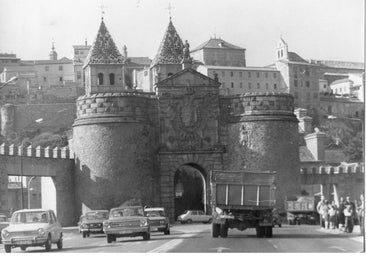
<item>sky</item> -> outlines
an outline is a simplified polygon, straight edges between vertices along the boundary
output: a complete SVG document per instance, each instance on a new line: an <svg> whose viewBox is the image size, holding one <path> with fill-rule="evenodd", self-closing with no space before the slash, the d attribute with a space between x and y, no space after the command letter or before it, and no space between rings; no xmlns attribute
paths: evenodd
<svg viewBox="0 0 366 256"><path fill-rule="evenodd" d="M280 35L288 44L289 50L297 53L305 59L332 60L364 62L364 13L365 9L363 0L0 0L0 53L14 53L23 60L47 59L53 40L59 57L72 58L73 46L83 44L86 38L90 44L94 41L100 24L103 10L105 23L121 53L123 45L127 46L128 56L154 58L169 22L169 4L173 23L183 41L188 40L192 49L214 36L246 49L247 66L263 66L273 63L275 59L275 51Z"/></svg>

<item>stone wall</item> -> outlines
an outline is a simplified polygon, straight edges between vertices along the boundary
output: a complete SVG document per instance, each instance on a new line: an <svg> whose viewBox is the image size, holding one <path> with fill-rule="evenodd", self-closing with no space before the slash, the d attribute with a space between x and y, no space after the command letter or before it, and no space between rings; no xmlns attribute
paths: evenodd
<svg viewBox="0 0 366 256"><path fill-rule="evenodd" d="M156 120L156 102L152 94L133 92L129 93L100 94L80 97L77 102L77 118L74 123L73 136L73 146L76 156L76 190L77 210L79 214L90 209L109 209L120 206L124 202L132 198L140 198L144 204L153 205L156 195L154 195L154 185L156 174L156 149L157 145Z"/></svg>

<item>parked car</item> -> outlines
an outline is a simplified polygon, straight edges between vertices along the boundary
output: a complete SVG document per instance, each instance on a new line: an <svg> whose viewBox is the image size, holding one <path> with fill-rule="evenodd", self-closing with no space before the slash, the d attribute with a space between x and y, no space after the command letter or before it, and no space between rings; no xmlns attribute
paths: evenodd
<svg viewBox="0 0 366 256"><path fill-rule="evenodd" d="M109 210L96 210L94 211L89 211L80 217L79 226L79 230L82 234L82 238L89 237L91 233L94 234L103 234L103 222L108 219Z"/></svg>
<svg viewBox="0 0 366 256"><path fill-rule="evenodd" d="M9 221L7 216L4 214L0 213L0 232L1 234L1 230L8 226L9 225ZM0 244L2 241L1 235L0 234Z"/></svg>
<svg viewBox="0 0 366 256"><path fill-rule="evenodd" d="M107 236L107 242L110 243L116 240L117 237L131 237L142 236L144 240L150 240L150 226L148 218L144 214L144 210L142 206L122 206L117 208L113 208L110 210L109 219L105 221L103 225L103 229Z"/></svg>
<svg viewBox="0 0 366 256"><path fill-rule="evenodd" d="M24 210L20 210L13 213L9 226L3 229L1 233L3 243L6 252L10 253L12 248L20 247L23 252L27 247L36 246L44 246L46 251L51 251L52 243L56 243L58 249L62 249L63 245L63 238L62 229L53 211L52 210L38 209L28 209Z"/></svg>
<svg viewBox="0 0 366 256"><path fill-rule="evenodd" d="M165 215L165 211L164 208L160 208L156 207L157 208L144 208L145 213L146 217L148 217L150 224L150 231L157 231L155 230L162 232L166 235L170 234L170 225L169 218Z"/></svg>
<svg viewBox="0 0 366 256"><path fill-rule="evenodd" d="M178 216L178 221L179 221L183 224L187 223L188 224L193 223L191 222L196 222L211 223L212 221L212 217L211 215L207 215L201 210L186 210L184 213Z"/></svg>

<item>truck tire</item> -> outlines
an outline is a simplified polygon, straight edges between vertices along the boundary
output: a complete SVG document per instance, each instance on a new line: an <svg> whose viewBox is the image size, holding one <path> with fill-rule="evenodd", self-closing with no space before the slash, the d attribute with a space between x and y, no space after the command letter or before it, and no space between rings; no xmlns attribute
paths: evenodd
<svg viewBox="0 0 366 256"><path fill-rule="evenodd" d="M265 237L267 238L271 238L273 234L273 230L272 227L268 227L270 226L264 228Z"/></svg>
<svg viewBox="0 0 366 256"><path fill-rule="evenodd" d="M228 235L228 228L226 224L226 223L222 224L220 226L220 235L222 238L226 238Z"/></svg>
<svg viewBox="0 0 366 256"><path fill-rule="evenodd" d="M258 238L262 238L264 236L265 230L264 232L264 227L262 227L258 226L257 228L256 226L256 235Z"/></svg>
<svg viewBox="0 0 366 256"><path fill-rule="evenodd" d="M220 224L212 223L212 237L217 238L220 234Z"/></svg>
<svg viewBox="0 0 366 256"><path fill-rule="evenodd" d="M107 234L107 243L112 243L113 239L114 241L114 236L111 234Z"/></svg>
<svg viewBox="0 0 366 256"><path fill-rule="evenodd" d="M11 251L11 245L4 245L5 251L6 253L10 253Z"/></svg>

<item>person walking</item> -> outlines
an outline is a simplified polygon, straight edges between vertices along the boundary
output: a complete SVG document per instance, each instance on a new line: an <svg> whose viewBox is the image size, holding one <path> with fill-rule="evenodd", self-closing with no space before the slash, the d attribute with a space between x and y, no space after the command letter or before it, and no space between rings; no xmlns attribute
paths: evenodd
<svg viewBox="0 0 366 256"><path fill-rule="evenodd" d="M319 215L320 225L321 228L325 228L325 221L323 217L325 207L326 207L325 201L325 197L322 195L320 200L317 205L317 211Z"/></svg>
<svg viewBox="0 0 366 256"><path fill-rule="evenodd" d="M359 221L361 235L363 236L365 235L364 218L364 213L365 215L364 208L364 197L362 193L360 196L360 203L357 208L358 217L358 221Z"/></svg>
<svg viewBox="0 0 366 256"><path fill-rule="evenodd" d="M344 212L345 218L345 232L350 233L354 232L353 231L354 222L355 210L355 206L353 202L352 203L349 196L347 196L346 199Z"/></svg>
<svg viewBox="0 0 366 256"><path fill-rule="evenodd" d="M345 224L345 218L344 213L345 205L344 198L342 197L340 197L340 200L338 210L338 218L339 228L340 230L344 230Z"/></svg>
<svg viewBox="0 0 366 256"><path fill-rule="evenodd" d="M330 227L331 229L335 229L336 225L336 217L337 207L335 203L335 201L332 201L331 205L329 205L329 217Z"/></svg>

